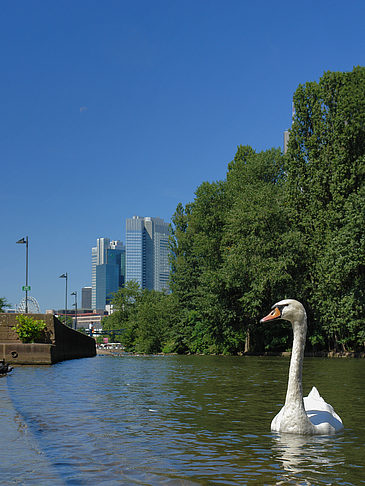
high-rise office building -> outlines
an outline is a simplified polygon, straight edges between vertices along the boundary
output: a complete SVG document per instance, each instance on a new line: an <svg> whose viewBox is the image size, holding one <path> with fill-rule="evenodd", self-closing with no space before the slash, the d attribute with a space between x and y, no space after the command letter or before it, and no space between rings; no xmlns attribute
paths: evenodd
<svg viewBox="0 0 365 486"><path fill-rule="evenodd" d="M104 309L106 305L110 304L114 294L118 289L124 285L125 273L125 248L121 241L111 241L107 238L98 238L96 247L92 248L92 309Z"/></svg>
<svg viewBox="0 0 365 486"><path fill-rule="evenodd" d="M82 292L81 305L82 309L91 309L92 307L92 287L88 286L82 288Z"/></svg>
<svg viewBox="0 0 365 486"><path fill-rule="evenodd" d="M288 153L287 152L289 140L289 134L290 134L289 130L285 130L284 133L284 154Z"/></svg>
<svg viewBox="0 0 365 486"><path fill-rule="evenodd" d="M168 282L170 270L169 257L169 224L164 222L162 218L143 217L135 216L132 218L127 218L126 223L126 281L134 280L139 283L142 289L146 288L160 291L168 289Z"/></svg>
<svg viewBox="0 0 365 486"><path fill-rule="evenodd" d="M290 131L289 129L284 131L284 154L286 154L287 153L289 140L290 135ZM294 103L292 103L292 124L293 126L295 115L295 110Z"/></svg>

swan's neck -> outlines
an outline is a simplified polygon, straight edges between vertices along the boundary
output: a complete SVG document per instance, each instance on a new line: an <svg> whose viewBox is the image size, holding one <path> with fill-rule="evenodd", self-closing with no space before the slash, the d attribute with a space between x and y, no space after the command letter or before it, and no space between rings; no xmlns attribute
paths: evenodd
<svg viewBox="0 0 365 486"><path fill-rule="evenodd" d="M294 336L292 352L290 364L288 385L285 404L287 405L292 404L303 406L302 377L302 372L307 326L306 316L305 313L300 320L295 321L292 323Z"/></svg>

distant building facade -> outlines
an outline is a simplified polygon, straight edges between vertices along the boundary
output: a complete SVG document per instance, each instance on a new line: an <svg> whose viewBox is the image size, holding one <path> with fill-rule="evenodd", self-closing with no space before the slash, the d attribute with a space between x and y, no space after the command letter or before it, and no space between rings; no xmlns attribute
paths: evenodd
<svg viewBox="0 0 365 486"><path fill-rule="evenodd" d="M286 154L288 149L289 138L289 134L290 134L289 130L285 130L287 131L284 131L284 154Z"/></svg>
<svg viewBox="0 0 365 486"><path fill-rule="evenodd" d="M117 240L112 241L108 238L97 238L97 246L92 248L92 296L91 309L105 309L106 305L110 304L113 297L113 293L117 292L119 288L124 285L125 275L125 248L122 242Z"/></svg>
<svg viewBox="0 0 365 486"><path fill-rule="evenodd" d="M82 287L81 303L81 307L84 309L91 309L92 307L92 286Z"/></svg>
<svg viewBox="0 0 365 486"><path fill-rule="evenodd" d="M49 309L51 310L46 310L46 314L51 314L57 317L63 322L65 316L67 315L70 324L72 320L72 329L79 329L81 328L86 329L90 329L91 327L95 329L101 329L101 322L104 317L108 315L108 311L92 311L89 309L78 309L77 318L77 323L75 323L75 311L73 310L67 309L67 314L65 309L61 309L57 310Z"/></svg>
<svg viewBox="0 0 365 486"><path fill-rule="evenodd" d="M142 289L151 289L159 291L167 290L170 271L169 256L169 224L164 222L162 218L145 217L135 216L132 218L127 218L126 223L126 281L134 281L138 282Z"/></svg>
<svg viewBox="0 0 365 486"><path fill-rule="evenodd" d="M284 150L284 154L286 154L288 149L289 140L290 136L290 131L289 129L284 131L284 142L283 146ZM295 110L294 103L292 103L292 124L293 126L295 115Z"/></svg>

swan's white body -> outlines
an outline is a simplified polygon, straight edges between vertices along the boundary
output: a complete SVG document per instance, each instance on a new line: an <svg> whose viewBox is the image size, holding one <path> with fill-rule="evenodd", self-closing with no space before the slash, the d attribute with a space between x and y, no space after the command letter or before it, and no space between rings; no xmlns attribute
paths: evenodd
<svg viewBox="0 0 365 486"><path fill-rule="evenodd" d="M292 433L304 435L331 435L343 429L343 425L341 419L335 412L331 405L327 404L319 394L314 386L308 396L303 398L302 385L302 372L307 325L306 313L302 304L295 300L287 299L277 303L273 306L274 310L261 321L264 322L279 318L289 320L292 324L294 337L289 372L288 387L284 406L272 421L271 426L272 431L284 433Z"/></svg>

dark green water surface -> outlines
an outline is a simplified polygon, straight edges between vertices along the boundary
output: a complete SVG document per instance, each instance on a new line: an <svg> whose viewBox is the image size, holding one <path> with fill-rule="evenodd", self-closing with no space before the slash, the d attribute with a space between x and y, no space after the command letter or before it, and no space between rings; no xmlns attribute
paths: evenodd
<svg viewBox="0 0 365 486"><path fill-rule="evenodd" d="M289 361L285 358L253 357L126 356L99 356L95 358L69 361L49 367L41 366L18 367L7 377L0 379L0 421L3 454L0 458L0 484L45 485L194 485L226 484L231 485L365 485L365 360L306 358L303 373L305 394L314 385L341 417L345 426L344 432L331 437L281 436L270 432L270 422L282 405L285 397Z"/></svg>

